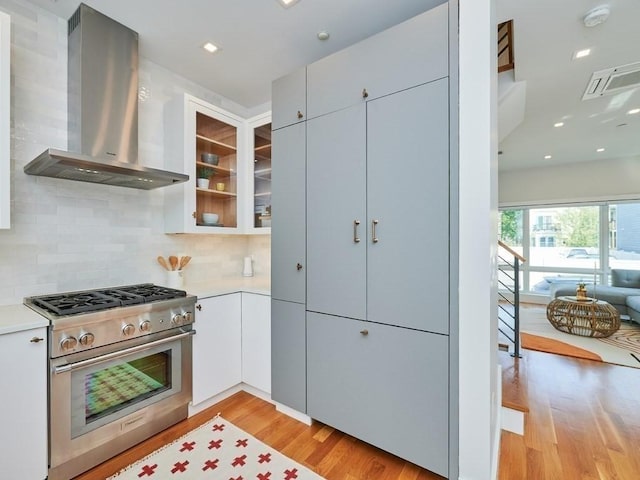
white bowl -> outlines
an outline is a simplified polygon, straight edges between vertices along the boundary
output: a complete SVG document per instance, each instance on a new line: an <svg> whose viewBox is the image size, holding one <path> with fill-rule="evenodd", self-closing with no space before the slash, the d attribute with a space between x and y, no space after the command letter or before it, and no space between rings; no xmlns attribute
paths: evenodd
<svg viewBox="0 0 640 480"><path fill-rule="evenodd" d="M208 224L214 224L218 223L219 217L219 215L215 213L203 213L202 216L203 223Z"/></svg>

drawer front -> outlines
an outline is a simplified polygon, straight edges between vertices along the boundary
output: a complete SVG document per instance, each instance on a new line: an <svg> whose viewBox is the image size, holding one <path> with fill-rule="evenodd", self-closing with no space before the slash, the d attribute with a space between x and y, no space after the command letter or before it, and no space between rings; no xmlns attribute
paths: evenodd
<svg viewBox="0 0 640 480"><path fill-rule="evenodd" d="M444 4L431 10L307 66L307 118L312 118L440 78L448 76L448 6ZM367 90L367 96L363 97L363 89Z"/></svg>
<svg viewBox="0 0 640 480"><path fill-rule="evenodd" d="M448 337L444 336L363 321L307 312L307 412L311 417L444 476L448 474L449 397L448 392Z"/></svg>

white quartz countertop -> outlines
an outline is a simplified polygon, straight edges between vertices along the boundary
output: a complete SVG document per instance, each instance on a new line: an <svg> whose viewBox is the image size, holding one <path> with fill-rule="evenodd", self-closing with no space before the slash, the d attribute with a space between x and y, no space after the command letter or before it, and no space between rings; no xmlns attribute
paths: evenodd
<svg viewBox="0 0 640 480"><path fill-rule="evenodd" d="M46 318L27 307L21 304L14 305L0 306L0 334L5 334L28 330L48 326L49 322Z"/></svg>
<svg viewBox="0 0 640 480"><path fill-rule="evenodd" d="M270 276L256 276L254 277L229 277L221 278L200 283L187 283L181 288L191 294L196 295L199 299L204 298L234 293L242 292L266 295L270 295Z"/></svg>

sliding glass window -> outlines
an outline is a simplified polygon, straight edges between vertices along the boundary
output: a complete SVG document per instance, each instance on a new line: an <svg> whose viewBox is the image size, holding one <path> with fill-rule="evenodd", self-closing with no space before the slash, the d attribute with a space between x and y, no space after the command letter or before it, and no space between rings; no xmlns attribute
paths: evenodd
<svg viewBox="0 0 640 480"><path fill-rule="evenodd" d="M611 268L640 269L640 202L627 203L542 207L500 210L500 239L527 259L522 268L522 291L548 295L552 284L563 283L575 284L579 282L603 284L608 284Z"/></svg>

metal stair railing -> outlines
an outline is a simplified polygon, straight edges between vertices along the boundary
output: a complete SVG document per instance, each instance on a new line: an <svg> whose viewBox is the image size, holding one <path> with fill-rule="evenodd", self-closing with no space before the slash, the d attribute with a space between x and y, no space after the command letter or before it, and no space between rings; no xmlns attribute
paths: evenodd
<svg viewBox="0 0 640 480"><path fill-rule="evenodd" d="M498 256L498 268L499 272L498 276L499 290L498 294L500 298L498 305L498 329L501 334L513 344L514 350L511 356L521 358L520 347L520 266L527 260L502 242L498 242L500 249ZM505 251L504 256L500 251Z"/></svg>

